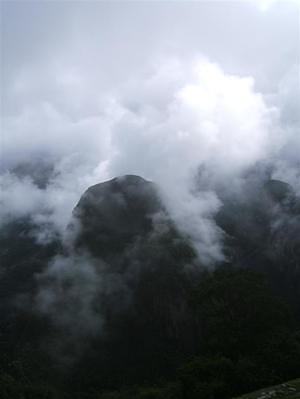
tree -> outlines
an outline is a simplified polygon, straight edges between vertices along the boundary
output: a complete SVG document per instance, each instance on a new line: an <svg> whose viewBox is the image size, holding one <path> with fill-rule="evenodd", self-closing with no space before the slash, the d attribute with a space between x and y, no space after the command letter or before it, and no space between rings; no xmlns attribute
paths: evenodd
<svg viewBox="0 0 300 399"><path fill-rule="evenodd" d="M275 296L262 275L249 269L223 268L204 275L194 295L193 300L200 340L200 351L206 356L222 356L232 361L234 366L234 384L237 391L253 389L265 385L274 383L289 378L296 377L296 370L300 370L300 358L299 341L295 338L293 320L291 313L287 305Z"/></svg>

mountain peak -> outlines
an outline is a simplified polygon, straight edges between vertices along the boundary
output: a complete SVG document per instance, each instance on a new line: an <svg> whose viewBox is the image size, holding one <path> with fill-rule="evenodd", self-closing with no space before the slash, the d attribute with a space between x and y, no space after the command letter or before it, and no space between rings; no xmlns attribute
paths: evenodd
<svg viewBox="0 0 300 399"><path fill-rule="evenodd" d="M76 219L80 221L81 231L79 238L79 242L89 248L92 253L100 253L111 252L112 246L115 252L119 251L129 242L133 242L137 236L142 236L151 231L153 227L153 216L159 212L166 212L161 201L155 184L135 175L125 175L92 186L86 190L75 208L73 213Z"/></svg>
<svg viewBox="0 0 300 399"><path fill-rule="evenodd" d="M264 190L267 194L269 196L276 202L281 202L293 194L293 190L291 186L289 184L282 181L280 180L272 179L267 181L264 185Z"/></svg>

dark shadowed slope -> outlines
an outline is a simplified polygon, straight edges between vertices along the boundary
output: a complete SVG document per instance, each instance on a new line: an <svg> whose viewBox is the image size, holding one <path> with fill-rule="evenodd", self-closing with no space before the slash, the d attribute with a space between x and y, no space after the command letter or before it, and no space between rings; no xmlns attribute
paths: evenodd
<svg viewBox="0 0 300 399"><path fill-rule="evenodd" d="M223 205L215 220L224 231L227 260L214 271L207 270L201 265L189 240L175 225L162 202L156 185L137 176L128 175L92 186L83 195L75 208L64 240L45 244L37 243L35 234L37 227L30 219L14 220L2 226L0 233L1 290L0 323L0 394L8 392L8 398L40 397L55 398L77 398L164 399L222 399L298 376L300 348L297 323L293 317L299 315L300 214L299 201L288 184L274 180L246 185L241 193L221 196ZM281 302L279 296L288 301L291 306Z"/></svg>
<svg viewBox="0 0 300 399"><path fill-rule="evenodd" d="M135 240L142 236L150 233L153 229L156 217L160 212L162 217L166 217L166 212L159 198L156 187L153 183L149 182L138 176L129 175L110 180L106 182L92 186L86 191L75 208L73 214L80 222L80 230L76 240L76 245L79 247L83 246L96 256L106 257L124 250L129 245L133 244Z"/></svg>
<svg viewBox="0 0 300 399"><path fill-rule="evenodd" d="M300 318L300 200L296 196L291 186L278 180L270 180L262 184L256 184L252 186L246 186L242 195L226 198L222 207L216 218L217 222L226 234L224 243L229 262L238 267L248 267L266 273L276 291L289 300Z"/></svg>

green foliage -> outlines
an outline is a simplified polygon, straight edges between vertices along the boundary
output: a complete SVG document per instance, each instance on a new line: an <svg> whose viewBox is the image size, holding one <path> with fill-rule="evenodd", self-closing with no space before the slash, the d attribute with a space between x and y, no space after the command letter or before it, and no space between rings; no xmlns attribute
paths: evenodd
<svg viewBox="0 0 300 399"><path fill-rule="evenodd" d="M204 399L207 398L224 398L231 392L230 388L233 380L234 366L231 360L224 357L197 357L182 367L179 372L179 377L182 383L183 397Z"/></svg>
<svg viewBox="0 0 300 399"><path fill-rule="evenodd" d="M0 375L0 397L3 399L17 399L21 398L20 393L20 389L18 384L14 378L11 375L7 374L4 374Z"/></svg>
<svg viewBox="0 0 300 399"><path fill-rule="evenodd" d="M247 269L222 268L211 273L207 272L202 274L196 289L192 289L192 305L198 343L197 355L178 368L177 375L173 377L174 383L168 383L158 386L137 388L133 391L121 391L110 396L100 396L101 399L111 398L124 399L223 399L267 385L281 381L295 375L300 368L300 348L299 337L295 333L291 313L287 305L276 297L267 283L263 275Z"/></svg>
<svg viewBox="0 0 300 399"><path fill-rule="evenodd" d="M290 311L286 304L275 296L262 275L251 270L245 269L221 269L204 276L194 294L193 301L198 324L201 328L201 347L206 356L224 356L232 362L232 375L229 379L215 370L212 374L220 376L220 380L234 388L235 392L247 391L252 388L270 384L295 376L300 367L300 353L299 342L293 331L293 324ZM208 375L205 380L209 380Z"/></svg>
<svg viewBox="0 0 300 399"><path fill-rule="evenodd" d="M205 272L199 277L195 289L195 281L189 285L188 279L184 280L184 289L186 293L185 315L189 314L194 323L184 324L181 314L164 297L164 291L172 286L174 296L180 287L178 281L180 276L170 270L159 275L148 273L140 282L139 300L136 314L127 330L123 330L124 340L114 346L107 346L107 357L101 357L104 347L93 347L94 359L82 358L77 369L75 367L70 369L71 384L63 387L58 387L56 374L51 368L53 361L28 343L28 349L23 345L15 349L16 358L2 357L0 366L3 371L0 377L0 398L8 399L160 399L224 399L268 385L296 377L300 366L300 341L288 307L275 296L262 275L249 270L223 268L211 273ZM189 328L189 337L195 336L196 343L190 356L183 356L184 351L177 350L179 343L174 331L178 333L185 328ZM177 319L169 319L171 310L175 312ZM176 339L169 344L168 334ZM109 364L111 353L116 361ZM95 357L99 357L102 363L93 362ZM154 284L158 290L153 297ZM162 336L163 328L166 328L167 334ZM165 378L172 382L162 382L161 378ZM190 330L194 324L194 332ZM143 376L149 376L148 381Z"/></svg>
<svg viewBox="0 0 300 399"><path fill-rule="evenodd" d="M36 385L26 382L19 381L10 375L8 374L2 374L0 377L0 398L3 399L59 399L60 397L54 389L45 385Z"/></svg>
<svg viewBox="0 0 300 399"><path fill-rule="evenodd" d="M116 392L107 392L100 394L97 395L96 399L121 399L125 398L120 392L114 391Z"/></svg>
<svg viewBox="0 0 300 399"><path fill-rule="evenodd" d="M238 360L242 356L260 352L264 346L281 339L287 332L291 322L289 311L286 305L275 296L261 275L251 270L228 270L222 269L203 277L193 298L198 320L202 327L202 339L207 352L217 352Z"/></svg>
<svg viewBox="0 0 300 399"><path fill-rule="evenodd" d="M97 395L96 399L177 399L181 398L181 387L180 383L168 383L158 386L141 386L133 387L125 389L118 391L105 392Z"/></svg>

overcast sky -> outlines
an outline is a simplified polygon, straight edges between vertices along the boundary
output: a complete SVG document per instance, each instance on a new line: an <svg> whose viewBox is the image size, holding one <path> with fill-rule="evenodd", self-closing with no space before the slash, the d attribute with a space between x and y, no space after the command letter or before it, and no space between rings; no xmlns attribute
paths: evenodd
<svg viewBox="0 0 300 399"><path fill-rule="evenodd" d="M1 155L2 215L17 216L30 213L41 223L48 221L50 209L51 223L62 230L69 219L73 207L88 186L119 174L134 173L156 181L165 188L165 195L177 199L170 203L178 220L199 220L197 230L189 233L217 254L215 243L218 239L208 217L221 205L212 187L199 198L190 194L191 181L198 167L205 164L212 182L227 177L238 178L244 170L263 160L274 163L274 177L283 178L299 188L299 155L300 151L299 110L299 1L164 1L41 1L1 1L1 98L2 124ZM55 171L46 189L42 191L30 177L18 176L13 173L17 165L42 160L54 163Z"/></svg>

